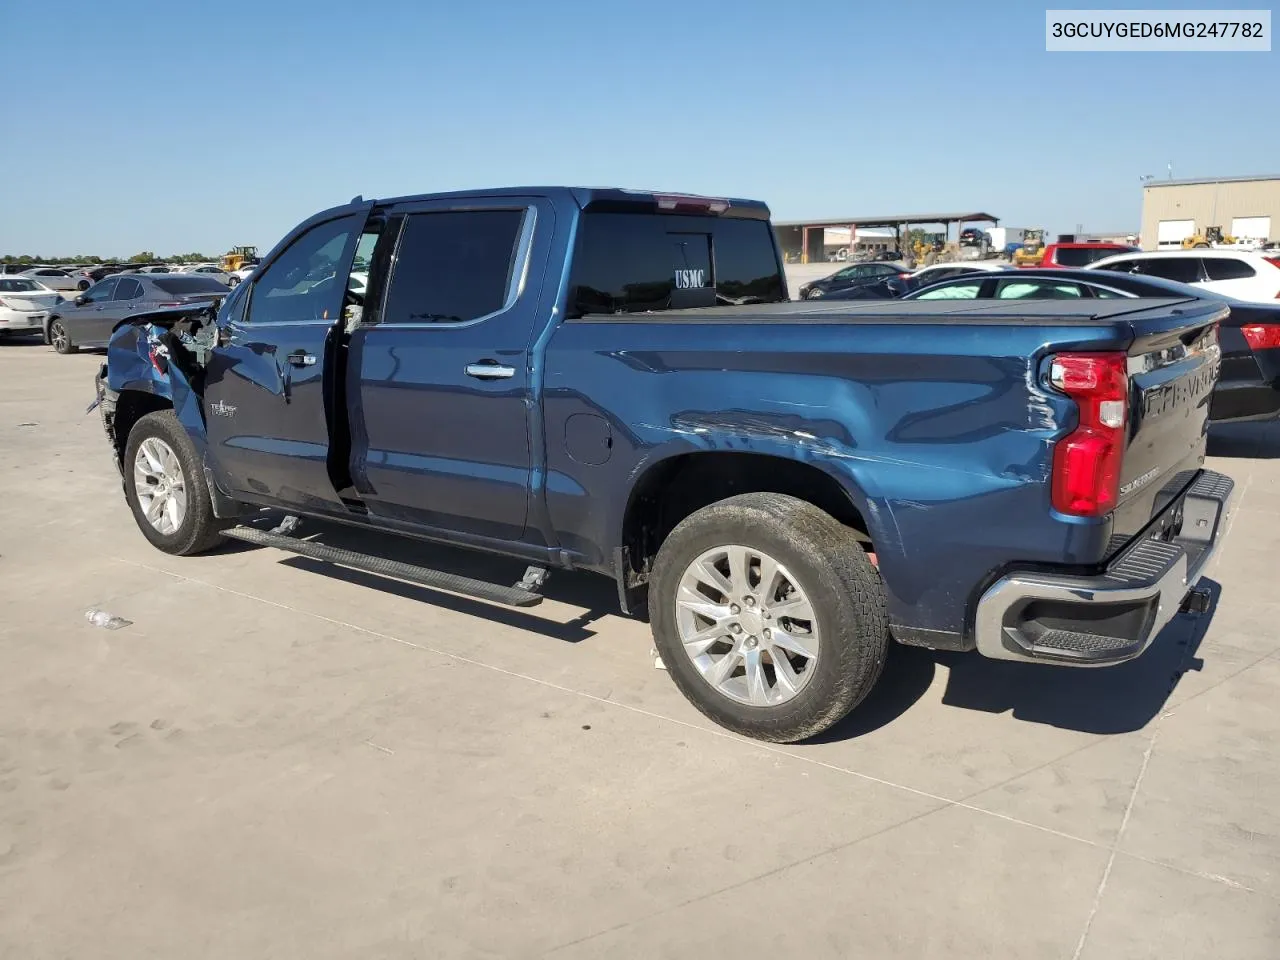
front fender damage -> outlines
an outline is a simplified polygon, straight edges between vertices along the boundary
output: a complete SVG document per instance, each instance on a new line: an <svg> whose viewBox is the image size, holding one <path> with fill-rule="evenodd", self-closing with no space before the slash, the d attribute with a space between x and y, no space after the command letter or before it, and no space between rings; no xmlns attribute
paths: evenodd
<svg viewBox="0 0 1280 960"><path fill-rule="evenodd" d="M117 463L121 464L129 428L144 413L171 406L194 446L202 464L217 517L233 517L243 512L242 505L222 493L208 455L207 431L203 405L207 368L219 335L216 320L218 303L153 311L135 315L115 326L108 346L107 361L98 378L98 400L107 434L115 450Z"/></svg>

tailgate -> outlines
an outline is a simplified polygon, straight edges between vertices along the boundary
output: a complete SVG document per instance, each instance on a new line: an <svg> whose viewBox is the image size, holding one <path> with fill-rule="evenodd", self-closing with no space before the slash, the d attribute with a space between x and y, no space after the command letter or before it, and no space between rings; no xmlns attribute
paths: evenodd
<svg viewBox="0 0 1280 960"><path fill-rule="evenodd" d="M1195 300L1175 308L1130 319L1136 337L1128 352L1130 384L1129 437L1121 473L1119 504L1113 516L1112 545L1117 548L1139 533L1189 485L1203 464L1207 438L1210 400L1220 372L1219 322L1228 314L1225 305Z"/></svg>

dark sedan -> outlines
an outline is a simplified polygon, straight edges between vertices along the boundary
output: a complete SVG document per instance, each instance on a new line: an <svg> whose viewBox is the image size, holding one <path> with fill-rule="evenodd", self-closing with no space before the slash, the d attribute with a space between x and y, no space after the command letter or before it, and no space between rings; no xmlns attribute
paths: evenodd
<svg viewBox="0 0 1280 960"><path fill-rule="evenodd" d="M971 275L930 285L905 296L904 300L973 299L1008 300L1150 298L1186 297L1226 303L1231 309L1219 332L1222 361L1219 383L1213 394L1209 418L1214 422L1276 419L1280 414L1280 306L1239 300L1196 287L1156 277L1096 270L1032 269L1010 273Z"/></svg>
<svg viewBox="0 0 1280 960"><path fill-rule="evenodd" d="M214 279L198 275L152 274L120 274L106 277L75 298L56 307L46 320L45 339L61 354L75 353L80 347L105 347L115 326L131 314L167 306L185 306L198 302L206 302L225 297L231 289Z"/></svg>
<svg viewBox="0 0 1280 960"><path fill-rule="evenodd" d="M889 262L866 262L852 264L826 277L800 287L799 294L801 299L813 299L823 297L838 291L870 283L875 283L893 277L907 277L907 273L900 265Z"/></svg>

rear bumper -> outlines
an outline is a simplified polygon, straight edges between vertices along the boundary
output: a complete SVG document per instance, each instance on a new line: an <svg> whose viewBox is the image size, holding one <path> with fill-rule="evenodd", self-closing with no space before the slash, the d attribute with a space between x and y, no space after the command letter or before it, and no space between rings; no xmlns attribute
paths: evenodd
<svg viewBox="0 0 1280 960"><path fill-rule="evenodd" d="M1087 577L1037 572L1015 572L1002 577L983 594L976 609L975 634L978 651L988 658L1085 666L1110 665L1137 658L1175 615L1215 551L1225 527L1235 483L1223 474L1204 471L1184 495L1167 509L1176 510L1171 539L1142 539L1121 553L1102 574Z"/></svg>

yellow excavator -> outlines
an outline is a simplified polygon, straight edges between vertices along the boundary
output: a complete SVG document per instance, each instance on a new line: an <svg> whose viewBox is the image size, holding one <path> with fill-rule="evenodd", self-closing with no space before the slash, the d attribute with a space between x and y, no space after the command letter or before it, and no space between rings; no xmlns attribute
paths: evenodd
<svg viewBox="0 0 1280 960"><path fill-rule="evenodd" d="M257 246L237 246L222 256L221 269L227 273L233 273L248 264L257 263Z"/></svg>
<svg viewBox="0 0 1280 960"><path fill-rule="evenodd" d="M1030 229L1025 232L1022 245L1014 251L1012 259L1013 264L1018 267L1033 266L1039 266L1043 260L1045 252L1044 235L1044 228Z"/></svg>
<svg viewBox="0 0 1280 960"><path fill-rule="evenodd" d="M1183 249L1206 248L1220 244L1234 244L1238 242L1238 238L1228 235L1224 237L1221 226L1211 226L1206 228L1203 235L1198 233L1183 239L1180 244Z"/></svg>

